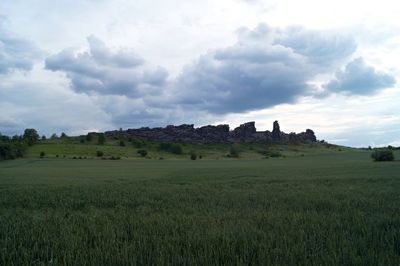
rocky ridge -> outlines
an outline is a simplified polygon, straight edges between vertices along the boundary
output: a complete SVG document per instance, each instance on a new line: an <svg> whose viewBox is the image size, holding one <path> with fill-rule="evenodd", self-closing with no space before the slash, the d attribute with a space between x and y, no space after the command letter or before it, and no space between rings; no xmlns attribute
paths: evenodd
<svg viewBox="0 0 400 266"><path fill-rule="evenodd" d="M160 127L153 128L145 127L134 129L110 131L105 132L106 136L111 137L134 137L152 141L175 142L193 143L202 144L231 143L241 142L241 143L264 142L313 142L317 141L314 131L309 129L301 133L290 133L288 134L281 131L278 121L274 122L272 132L268 131L256 131L255 122L248 122L243 124L231 131L230 130L229 125L219 125L215 126L209 125L197 128L195 128L193 124L185 124L177 126L170 125L164 128Z"/></svg>

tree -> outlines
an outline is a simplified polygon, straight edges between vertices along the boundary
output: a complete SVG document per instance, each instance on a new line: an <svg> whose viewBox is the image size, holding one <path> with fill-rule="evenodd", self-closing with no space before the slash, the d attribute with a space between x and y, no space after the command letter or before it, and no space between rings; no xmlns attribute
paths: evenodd
<svg viewBox="0 0 400 266"><path fill-rule="evenodd" d="M193 150L190 155L190 159L192 160L196 160L197 159L197 155Z"/></svg>
<svg viewBox="0 0 400 266"><path fill-rule="evenodd" d="M40 153L40 158L44 158L45 157L45 153L46 152L42 151Z"/></svg>
<svg viewBox="0 0 400 266"><path fill-rule="evenodd" d="M103 157L104 154L103 151L97 151L96 154L97 157Z"/></svg>
<svg viewBox="0 0 400 266"><path fill-rule="evenodd" d="M104 133L99 133L98 136L98 143L99 145L103 145L105 142L106 141Z"/></svg>
<svg viewBox="0 0 400 266"><path fill-rule="evenodd" d="M61 138L66 138L67 137L66 133L62 132L61 134Z"/></svg>
<svg viewBox="0 0 400 266"><path fill-rule="evenodd" d="M93 134L92 133L88 133L86 136L86 141L91 142L93 138Z"/></svg>
<svg viewBox="0 0 400 266"><path fill-rule="evenodd" d="M119 146L124 147L126 146L124 141L122 140L121 141L120 139Z"/></svg>
<svg viewBox="0 0 400 266"><path fill-rule="evenodd" d="M30 146L31 146L38 142L39 138L39 135L35 129L25 129L23 136L24 141Z"/></svg>

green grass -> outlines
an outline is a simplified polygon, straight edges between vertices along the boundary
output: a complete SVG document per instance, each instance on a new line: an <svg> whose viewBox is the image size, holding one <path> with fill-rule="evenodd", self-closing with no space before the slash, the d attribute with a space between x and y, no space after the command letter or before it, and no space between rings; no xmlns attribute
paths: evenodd
<svg viewBox="0 0 400 266"><path fill-rule="evenodd" d="M98 145L96 138L90 142L80 143L78 137L70 137L66 138L61 138L53 140L44 140L29 148L25 156L27 158L38 158L41 152L45 152L47 158L56 158L57 154L59 158L67 158L80 157L88 159L96 159L96 151L103 151L105 159L115 155L122 159L143 159L136 151L143 149L148 152L147 159L188 159L192 151L206 159L226 159L229 153L231 144L210 144L206 145L180 144L184 152L180 155L167 152L159 149L160 142L142 141L142 147L137 147L126 139L124 139L126 146L122 147L119 144L120 139L108 139L104 145ZM315 142L317 143L283 144L263 144L259 143L253 144L234 144L235 149L239 151L239 159L260 159L265 157L262 153L266 151L277 152L286 157L299 156L304 156L318 154L344 152L354 151L354 149Z"/></svg>
<svg viewBox="0 0 400 266"><path fill-rule="evenodd" d="M342 152L262 160L127 160L113 161L58 159L28 159L0 162L0 265L159 265L247 265L251 264L272 265L398 265L400 258L400 161L376 163L370 159L370 152Z"/></svg>

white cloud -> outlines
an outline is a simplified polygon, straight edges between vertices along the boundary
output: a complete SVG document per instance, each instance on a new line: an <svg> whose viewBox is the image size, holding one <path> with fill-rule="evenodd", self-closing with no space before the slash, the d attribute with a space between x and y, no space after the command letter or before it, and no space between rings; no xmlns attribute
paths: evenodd
<svg viewBox="0 0 400 266"><path fill-rule="evenodd" d="M241 112L225 116L226 122L236 124L255 117L258 125L270 126L269 118L260 114L269 114L282 121L282 126L298 131L310 126L325 139L340 140L349 145L394 143L398 135L396 127L398 91L390 89L382 92L373 88L375 95L363 97L348 97L334 94L322 99L302 98L312 85L321 86L336 76L334 72L343 67L337 78L343 80L347 63L360 56L373 70L360 73L389 73L398 79L400 54L399 44L400 4L393 0L367 1L268 0L172 1L155 0L145 1L63 0L57 1L39 0L29 4L25 1L1 0L0 12L9 17L6 27L8 35L18 39L21 47L12 57L9 48L0 47L0 53L6 54L7 61L3 61L3 75L0 79L1 108L0 131L14 132L33 123L47 131L59 131L69 128L74 131L124 126L161 125L168 123L193 122L199 125L222 120L221 115L210 114L206 109L216 113ZM78 47L68 58L76 60L74 69L59 65L53 69L66 70L67 74L38 70L43 64L33 52L33 42L52 56L69 47ZM279 101L262 102L266 88L279 77L272 65L277 62L286 67L280 74L294 73L288 81L291 93L297 97L282 97ZM281 29L280 38L264 34L265 39L256 38L253 44L245 34L262 33L253 30L260 22L264 22L274 29ZM160 84L166 82L166 71L171 80L186 78L186 86L197 85L186 90L186 94L170 88L178 88L177 84L154 85L157 76ZM77 56L88 51L85 39L92 34L103 40L107 47L93 39L91 55L86 58ZM187 103L191 101L201 107L192 112L192 105L182 106L171 100L174 96ZM246 94L239 89L243 84L253 84ZM27 118L39 117L36 112L46 112L44 120ZM235 30L241 28L242 39L237 42ZM273 58L279 48L284 56L279 60ZM246 111L275 105L280 104L267 110ZM135 52L119 49L122 47L133 47ZM201 71L214 78L208 79L201 76ZM331 38L332 32L339 33L340 38ZM286 29L288 25L299 25L290 31ZM146 83L151 83L150 93L142 93L148 89ZM28 71L34 67L33 73L21 73L17 70ZM201 83L208 88L203 93L199 92L202 88ZM281 104L297 100L301 101L296 104ZM90 90L97 93L88 95L82 93ZM74 85L75 92L69 88L69 81ZM163 66L166 70L157 72L158 66ZM62 116L64 121L55 121L57 116ZM321 31L326 43L320 41ZM360 99L368 104L360 106ZM385 137L377 133L388 132ZM234 108L239 102L242 108ZM352 127L355 134L348 133ZM141 66L141 58L146 61ZM100 82L100 87L92 86ZM197 79L199 84L192 82Z"/></svg>

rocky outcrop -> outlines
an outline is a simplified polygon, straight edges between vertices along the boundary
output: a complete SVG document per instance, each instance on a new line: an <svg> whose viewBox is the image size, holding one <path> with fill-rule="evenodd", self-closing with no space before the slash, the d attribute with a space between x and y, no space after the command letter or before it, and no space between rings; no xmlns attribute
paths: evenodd
<svg viewBox="0 0 400 266"><path fill-rule="evenodd" d="M298 134L294 133L287 134L281 131L278 121L275 121L273 125L273 131L256 131L255 122L248 122L243 124L231 131L230 130L229 125L219 125L215 126L209 125L198 128L194 128L194 124L185 124L178 126L170 125L164 128L151 128L145 127L137 129L129 129L125 131L110 131L105 133L109 137L134 137L148 140L169 142L202 143L210 143L257 142L314 142L317 140L313 130L308 129L304 132Z"/></svg>
<svg viewBox="0 0 400 266"><path fill-rule="evenodd" d="M277 141L281 140L282 136L281 135L280 127L278 121L275 121L273 124L272 139L276 141Z"/></svg>
<svg viewBox="0 0 400 266"><path fill-rule="evenodd" d="M247 122L234 129L230 134L229 138L233 141L247 142L245 141L251 139L252 139L254 134L256 133L255 122Z"/></svg>

